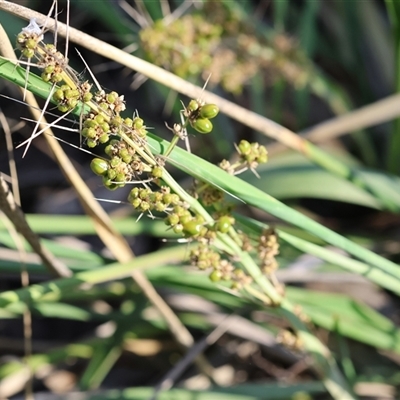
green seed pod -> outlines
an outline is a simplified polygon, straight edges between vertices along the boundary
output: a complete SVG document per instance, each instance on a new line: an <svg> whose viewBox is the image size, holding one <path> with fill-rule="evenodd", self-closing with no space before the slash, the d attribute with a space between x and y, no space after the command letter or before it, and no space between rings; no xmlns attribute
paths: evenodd
<svg viewBox="0 0 400 400"><path fill-rule="evenodd" d="M219 112L219 108L214 104L207 104L203 106L202 106L200 110L200 116L203 118L207 118L211 119L217 116Z"/></svg>
<svg viewBox="0 0 400 400"><path fill-rule="evenodd" d="M182 224L184 233L189 236L194 236L200 234L200 233L202 230L203 225L199 223L195 220L192 220L184 224Z"/></svg>
<svg viewBox="0 0 400 400"><path fill-rule="evenodd" d="M65 89L64 94L65 98L70 99L74 97L76 97L80 94L77 91L70 89L66 90Z"/></svg>
<svg viewBox="0 0 400 400"><path fill-rule="evenodd" d="M102 176L106 174L109 168L109 165L107 161L99 158L95 158L91 161L90 166L91 170L97 175Z"/></svg>
<svg viewBox="0 0 400 400"><path fill-rule="evenodd" d="M216 270L215 270L209 275L209 279L213 282L217 282L220 281L222 277L222 273L220 271Z"/></svg>
<svg viewBox="0 0 400 400"><path fill-rule="evenodd" d="M128 198L128 201L131 202L131 200L137 198L139 194L139 189L136 187L134 188L130 191Z"/></svg>
<svg viewBox="0 0 400 400"><path fill-rule="evenodd" d="M184 207L180 206L175 206L173 210L178 216L182 216L186 214L187 212L187 211Z"/></svg>
<svg viewBox="0 0 400 400"><path fill-rule="evenodd" d="M264 163L266 163L268 160L268 153L265 147L266 146L260 146L259 151L259 153L256 161L261 164Z"/></svg>
<svg viewBox="0 0 400 400"><path fill-rule="evenodd" d="M216 228L219 232L226 233L227 233L234 222L234 219L231 217L227 216L223 216L219 218L216 224Z"/></svg>
<svg viewBox="0 0 400 400"><path fill-rule="evenodd" d="M111 119L110 123L115 126L121 126L123 122L123 121L122 117L118 116L116 116Z"/></svg>
<svg viewBox="0 0 400 400"><path fill-rule="evenodd" d="M151 194L151 191L152 190L143 188L139 190L139 197L143 200L147 200L150 194Z"/></svg>
<svg viewBox="0 0 400 400"><path fill-rule="evenodd" d="M127 154L123 156L121 156L122 161L127 164L130 164L132 161L132 156L128 154Z"/></svg>
<svg viewBox="0 0 400 400"><path fill-rule="evenodd" d="M33 39L27 39L25 42L25 47L28 49L35 49L37 46L37 41Z"/></svg>
<svg viewBox="0 0 400 400"><path fill-rule="evenodd" d="M194 129L198 132L202 134L207 134L211 132L213 128L212 122L208 120L210 119L204 118L198 118L192 123L191 124Z"/></svg>
<svg viewBox="0 0 400 400"><path fill-rule="evenodd" d="M241 140L238 146L238 148L241 154L246 155L250 153L251 149L251 145L248 141L244 140Z"/></svg>

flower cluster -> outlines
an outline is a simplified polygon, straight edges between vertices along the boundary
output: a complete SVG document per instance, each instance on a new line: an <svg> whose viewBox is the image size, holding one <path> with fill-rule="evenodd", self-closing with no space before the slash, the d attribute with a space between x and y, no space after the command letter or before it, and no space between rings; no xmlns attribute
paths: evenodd
<svg viewBox="0 0 400 400"><path fill-rule="evenodd" d="M245 140L241 140L239 144L236 148L239 155L239 160L232 164L228 160L224 160L218 165L223 169L232 175L237 175L243 172L248 169L252 170L254 172L258 165L265 163L268 161L267 151L265 147L256 142L250 143Z"/></svg>
<svg viewBox="0 0 400 400"><path fill-rule="evenodd" d="M105 156L96 156L91 163L91 168L96 175L101 176L105 187L114 190L129 183L137 183L129 193L128 202L141 214L149 214L152 218L154 213L165 214L164 220L167 226L177 234L198 242L198 247L192 250L190 257L192 264L203 270L211 269L210 277L212 281L230 281L232 289L240 289L252 284L252 278L239 266L240 260L234 258L234 252L225 251L223 257L217 247L226 237L232 238L240 249L244 243L234 229L235 221L231 214L231 206L225 204L223 192L210 184L197 180L193 188L192 196L184 192L165 170L165 162L177 139L186 137L186 130L189 125L199 133L206 134L212 131L213 127L211 120L217 116L219 109L215 104L207 104L201 100L190 100L181 112L181 122L174 125L173 131L175 136L163 159L155 157L152 153L147 142L147 131L145 123L137 114L130 118L121 114L125 109L124 97L113 91L107 92L99 88L96 92L87 81L81 82L78 74L68 66L66 58L52 45L47 45L42 42L43 36L36 25L32 28L24 30L17 36L17 42L22 54L42 70L42 80L52 83L52 101L56 103L59 111L66 114L80 109L80 132L87 146L91 148L101 145ZM247 168L254 169L259 163L266 162L267 156L265 148L257 143L241 141L237 147L241 160L225 169L237 173L239 168ZM202 26L200 33L206 36L206 42L219 33L210 27ZM265 265L270 254L266 249L269 242L260 240L259 254L262 254L262 242L264 247L264 256L259 255ZM201 21L196 17L196 24Z"/></svg>

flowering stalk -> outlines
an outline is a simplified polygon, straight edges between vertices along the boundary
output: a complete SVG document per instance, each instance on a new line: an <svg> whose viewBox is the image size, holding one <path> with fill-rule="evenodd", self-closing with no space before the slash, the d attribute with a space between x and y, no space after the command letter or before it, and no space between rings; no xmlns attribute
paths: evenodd
<svg viewBox="0 0 400 400"><path fill-rule="evenodd" d="M23 55L42 69L42 80L53 84L52 99L62 113L74 112L81 105L81 133L88 147L93 148L100 144L106 144L104 157L92 159L91 168L96 174L102 177L104 186L113 191L137 180L141 185L132 189L127 199L140 214L166 213L165 223L175 232L199 244L190 254L192 264L201 269L211 269L210 279L214 281L230 281L232 290L242 290L265 303L275 307L279 313L290 321L294 329L298 348L311 351L315 357L317 370L325 381L330 392L338 399L352 399L329 352L309 331L303 316L284 298L283 288L274 278L274 271L276 267L277 239L273 231L264 232L254 249L250 239L235 229L235 221L231 214L231 207L223 202L223 192L203 182L196 182L192 193L186 192L165 169L165 157L154 157L146 139L147 131L144 121L137 115L132 118L125 118L120 115L125 109L124 98L115 92L106 93L102 90L92 91L91 83L79 81L77 74L68 65L63 55L52 45L43 44L40 30L32 23L17 36L17 43ZM211 119L217 115L219 109L213 104L207 104L197 99L189 102L182 111L181 123L175 124L172 130L177 138L185 138L187 127L191 126L199 133L206 134L212 130ZM258 164L267 161L267 153L263 146L242 141L237 147L239 160L231 164L225 160L219 165L230 174L237 174L247 169L254 171ZM263 272L254 258L259 258ZM167 157L173 148L169 148L166 153ZM257 256L250 255L250 250Z"/></svg>

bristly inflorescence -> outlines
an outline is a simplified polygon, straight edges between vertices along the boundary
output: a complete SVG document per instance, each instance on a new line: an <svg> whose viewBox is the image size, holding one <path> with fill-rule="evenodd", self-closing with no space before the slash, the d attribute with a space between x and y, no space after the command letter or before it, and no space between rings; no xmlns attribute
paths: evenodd
<svg viewBox="0 0 400 400"><path fill-rule="evenodd" d="M138 184L129 192L128 201L140 214L147 214L153 217L155 213L165 215L164 220L167 226L177 234L198 242L198 247L193 249L190 254L191 264L202 270L211 270L209 278L213 281L230 281L232 289L240 289L251 284L253 280L240 265L240 261L234 253L224 248L223 253L218 247L218 243L226 242L225 238L229 237L240 248L244 250L256 247L249 246L250 240L245 234L238 235L234 228L236 222L232 214L232 206L224 201L224 192L208 183L196 180L190 195L182 189L172 189L177 183L166 173L165 163L177 140L187 138L187 128L191 127L197 132L204 134L210 133L213 128L211 120L217 116L219 109L215 104L207 104L200 99L190 101L182 110L180 121L171 128L175 136L163 158L158 158L153 155L147 141L147 131L145 123L137 113L131 118L121 115L126 108L123 96L114 91L107 92L102 89L93 90L93 85L86 81L82 81L77 73L69 67L67 59L51 44L42 43L43 36L38 26L32 23L31 27L23 30L17 37L17 43L23 55L29 61L42 70L41 76L44 81L52 84L52 101L56 103L59 111L66 114L80 109L80 132L87 146L91 148L102 145L104 156L94 158L91 163L92 172L102 177L105 188L114 190L127 184ZM254 171L258 164L267 162L267 153L265 148L257 143L250 143L243 140L238 145L239 160L232 164L225 160L219 165L231 174L237 174L247 169ZM272 267L276 249L270 234L268 240L262 234L257 248L262 265Z"/></svg>

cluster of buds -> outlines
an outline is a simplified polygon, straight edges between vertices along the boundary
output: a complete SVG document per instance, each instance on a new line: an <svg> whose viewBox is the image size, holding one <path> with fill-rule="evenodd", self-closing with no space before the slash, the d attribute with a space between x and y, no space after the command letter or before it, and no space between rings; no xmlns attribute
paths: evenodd
<svg viewBox="0 0 400 400"><path fill-rule="evenodd" d="M203 205L208 206L216 205L221 204L224 198L224 193L219 189L207 183L203 182L199 180L194 180L193 184L193 188L190 193L197 199L201 201Z"/></svg>
<svg viewBox="0 0 400 400"><path fill-rule="evenodd" d="M231 281L231 288L238 289L251 283L252 279L241 269L236 267L233 262L220 256L212 247L216 238L221 235L231 234L235 220L231 215L229 207L224 207L222 191L206 183L197 182L194 190L197 198L207 207L213 207L216 211L212 223L194 210L164 183L164 163L153 156L147 144L147 131L144 121L137 115L132 118L125 118L120 115L125 109L124 97L113 91L108 93L102 90L92 93L92 85L87 82L80 83L77 73L70 68L64 56L52 45L43 44L41 31L36 25L18 35L17 42L24 56L37 61L37 66L43 70L41 79L54 85L52 97L60 111L67 114L81 104L82 110L80 131L88 147L93 148L99 145L104 145L105 158L97 157L92 160L91 167L94 173L102 177L104 186L109 189L113 190L135 181L145 173L147 177L140 180L142 187L133 187L128 197L129 203L141 214L154 212L167 214L164 221L175 233L199 242L199 247L191 253L192 263L202 270L211 269L210 277L212 281ZM208 134L213 128L211 120L217 116L219 109L215 104L207 104L200 100L191 100L181 112L181 124L175 124L173 131L183 137L189 125L201 134ZM242 141L237 148L241 158L240 163L244 163L250 168L255 168L260 162L266 162L266 149L258 144Z"/></svg>
<svg viewBox="0 0 400 400"><path fill-rule="evenodd" d="M206 17L199 15L186 15L169 23L163 20L158 20L152 25L140 31L140 38L141 46L145 52L148 59L152 62L172 72L181 77L186 78L200 75L212 62L212 54L214 50L220 43L221 27L208 22Z"/></svg>
<svg viewBox="0 0 400 400"><path fill-rule="evenodd" d="M191 100L188 105L184 110L183 113L184 116L193 128L198 132L202 134L207 134L211 132L213 128L213 126L210 120L216 117L219 112L219 108L214 104L206 104L199 100Z"/></svg>
<svg viewBox="0 0 400 400"><path fill-rule="evenodd" d="M178 206L181 202L179 196L175 194L170 192L170 188L166 186L162 186L159 191L154 191L149 188L142 188L134 187L130 192L128 198L129 203L137 210L141 212L149 212L154 211L161 212L165 212L173 207Z"/></svg>
<svg viewBox="0 0 400 400"><path fill-rule="evenodd" d="M227 160L223 160L219 165L225 171L232 175L237 175L249 169L255 172L255 170L259 164L265 164L268 160L268 154L265 146L261 145L256 142L251 143L246 140L241 140L239 144L235 146L239 155L239 160L232 164Z"/></svg>
<svg viewBox="0 0 400 400"><path fill-rule="evenodd" d="M275 256L279 254L279 245L277 235L274 229L270 228L263 231L258 240L258 245L257 249L259 258L261 262L261 269L266 275L270 275L275 272L278 266Z"/></svg>
<svg viewBox="0 0 400 400"><path fill-rule="evenodd" d="M210 269L212 270L209 275L210 281L215 282L224 281L231 282L231 289L238 290L247 285L251 284L252 280L243 270L234 266L229 260L222 258L220 254L214 250L209 246L205 244L200 244L197 248L193 249L190 254L190 259L193 266L195 266L201 270L206 270Z"/></svg>

